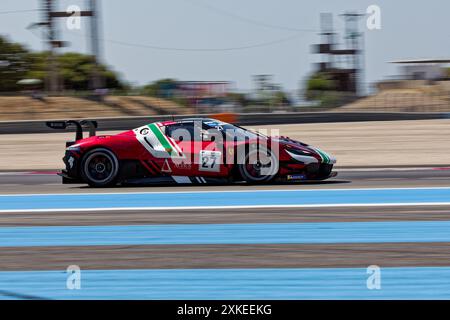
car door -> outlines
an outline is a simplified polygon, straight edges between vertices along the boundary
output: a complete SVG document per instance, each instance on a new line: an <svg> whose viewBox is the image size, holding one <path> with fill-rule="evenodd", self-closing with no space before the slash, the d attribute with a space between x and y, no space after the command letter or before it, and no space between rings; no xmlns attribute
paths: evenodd
<svg viewBox="0 0 450 320"><path fill-rule="evenodd" d="M200 176L224 176L228 175L228 168L224 164L224 157L226 150L223 132L216 128L212 128L209 126L202 123L200 138L199 140L194 141L194 156L198 173Z"/></svg>
<svg viewBox="0 0 450 320"><path fill-rule="evenodd" d="M195 168L194 145L194 123L191 121L184 122L179 122L168 125L165 128L165 134L175 142L182 153L182 157L178 158L171 158L170 161L172 173L175 175L190 176Z"/></svg>

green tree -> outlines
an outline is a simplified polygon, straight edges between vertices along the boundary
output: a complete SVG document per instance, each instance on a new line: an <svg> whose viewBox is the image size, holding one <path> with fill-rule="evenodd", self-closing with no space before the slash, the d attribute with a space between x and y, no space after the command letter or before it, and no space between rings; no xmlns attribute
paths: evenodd
<svg viewBox="0 0 450 320"><path fill-rule="evenodd" d="M230 92L231 93L227 93L227 98L231 101L239 105L244 107L249 105L251 102L246 96L246 95L242 93L238 93Z"/></svg>
<svg viewBox="0 0 450 320"><path fill-rule="evenodd" d="M178 81L174 79L167 78L165 79L161 79L144 86L142 89L142 94L154 97L169 98L173 98L174 96L174 92L178 87Z"/></svg>
<svg viewBox="0 0 450 320"><path fill-rule="evenodd" d="M310 100L314 100L324 91L334 91L336 88L335 84L333 80L329 78L327 74L318 72L311 75L307 81L306 90L306 98Z"/></svg>
<svg viewBox="0 0 450 320"><path fill-rule="evenodd" d="M288 96L285 92L280 90L275 92L272 99L273 101L271 102L275 105L281 105L290 106L291 104L291 102Z"/></svg>
<svg viewBox="0 0 450 320"><path fill-rule="evenodd" d="M59 75L63 82L65 89L74 90L89 90L90 82L95 65L91 56L78 53L71 52L58 55L57 60ZM49 52L40 52L38 53L31 53L28 57L31 67L26 77L44 80L48 74L46 68ZM123 89L124 85L119 79L117 74L103 65L99 65L99 72L105 83L105 87L116 89Z"/></svg>
<svg viewBox="0 0 450 320"><path fill-rule="evenodd" d="M23 79L27 73L29 69L29 61L27 60L28 50L20 44L13 43L9 41L5 38L0 36L0 91L16 91L18 88L17 81Z"/></svg>
<svg viewBox="0 0 450 320"><path fill-rule="evenodd" d="M5 38L0 36L0 91L18 91L22 89L16 82L23 79L39 79L44 81L48 74L48 64L49 52L31 52L21 45L9 41ZM65 89L76 90L89 90L90 82L95 65L92 56L79 53L69 52L57 56L57 60L59 75L63 82ZM103 77L106 88L119 89L123 89L126 85L120 81L118 74L106 66L101 64L99 67L99 73Z"/></svg>
<svg viewBox="0 0 450 320"><path fill-rule="evenodd" d="M304 97L308 100L320 102L319 106L324 107L330 107L337 106L342 98L342 93L337 92L336 84L334 80L329 77L330 76L325 73L318 72L311 75L308 79L306 83L306 89Z"/></svg>

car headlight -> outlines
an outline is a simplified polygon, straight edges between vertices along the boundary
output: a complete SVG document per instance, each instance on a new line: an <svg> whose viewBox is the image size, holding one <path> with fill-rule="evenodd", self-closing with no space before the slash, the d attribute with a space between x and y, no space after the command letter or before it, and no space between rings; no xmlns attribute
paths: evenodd
<svg viewBox="0 0 450 320"><path fill-rule="evenodd" d="M311 156L312 154L311 152L304 150L297 149L293 148L289 148L286 150L293 154L297 155L306 156Z"/></svg>
<svg viewBox="0 0 450 320"><path fill-rule="evenodd" d="M78 146L71 146L67 148L66 147L66 151L73 151L78 152L82 149Z"/></svg>

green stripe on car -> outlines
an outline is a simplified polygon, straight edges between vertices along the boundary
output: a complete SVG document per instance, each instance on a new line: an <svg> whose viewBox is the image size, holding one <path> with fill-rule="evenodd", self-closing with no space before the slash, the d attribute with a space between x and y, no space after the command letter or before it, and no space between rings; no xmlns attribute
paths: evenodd
<svg viewBox="0 0 450 320"><path fill-rule="evenodd" d="M153 133L164 148L165 150L173 156L173 155L177 155L175 150L174 149L170 144L167 139L162 133L159 128L156 124L150 124L148 126Z"/></svg>
<svg viewBox="0 0 450 320"><path fill-rule="evenodd" d="M315 148L314 150L319 154L322 159L323 163L329 164L331 161L330 162L330 157L326 153L319 149Z"/></svg>

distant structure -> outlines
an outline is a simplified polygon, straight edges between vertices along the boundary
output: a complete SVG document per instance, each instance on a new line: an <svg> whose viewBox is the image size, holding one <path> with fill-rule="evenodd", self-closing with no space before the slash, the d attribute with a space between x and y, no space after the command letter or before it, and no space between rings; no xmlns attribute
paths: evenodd
<svg viewBox="0 0 450 320"><path fill-rule="evenodd" d="M56 19L63 18L68 18L76 15L80 17L90 17L90 43L92 55L96 67L92 71L91 89L99 89L104 86L103 81L100 75L98 65L98 61L100 53L99 36L99 29L97 0L88 0L89 10L79 12L56 11L56 0L41 0L41 3L43 15L43 21L31 24L29 28L42 27L46 29L44 42L48 45L48 49L50 53L48 66L49 75L47 80L46 78L46 91L55 92L62 90L62 85L58 76L58 67L56 57L57 49L68 46L67 42L62 41L59 35L55 18Z"/></svg>
<svg viewBox="0 0 450 320"><path fill-rule="evenodd" d="M364 93L362 74L363 72L363 33L359 31L358 25L359 19L365 15L354 13L346 13L342 15L346 23L345 48L339 48L337 41L337 33L334 32L333 21L333 17L331 13L321 13L321 33L322 39L321 43L313 46L313 52L324 56L323 61L319 63L316 71L327 74L337 85L337 91L353 93L356 95L360 95Z"/></svg>
<svg viewBox="0 0 450 320"><path fill-rule="evenodd" d="M212 106L217 105L224 103L226 97L232 87L232 83L228 81L180 81L176 89L176 95L183 98L189 100L192 105L208 105Z"/></svg>
<svg viewBox="0 0 450 320"><path fill-rule="evenodd" d="M256 90L255 94L255 98L259 100L263 100L270 99L276 92L281 91L281 85L279 84L274 83L274 76L272 75L266 75L262 74L264 75L255 75L253 76L253 80L255 84Z"/></svg>
<svg viewBox="0 0 450 320"><path fill-rule="evenodd" d="M447 80L448 76L446 65L450 64L450 59L417 59L413 60L405 60L391 61L391 63L401 65L402 72L401 73L401 78L405 80L426 80L430 81Z"/></svg>

